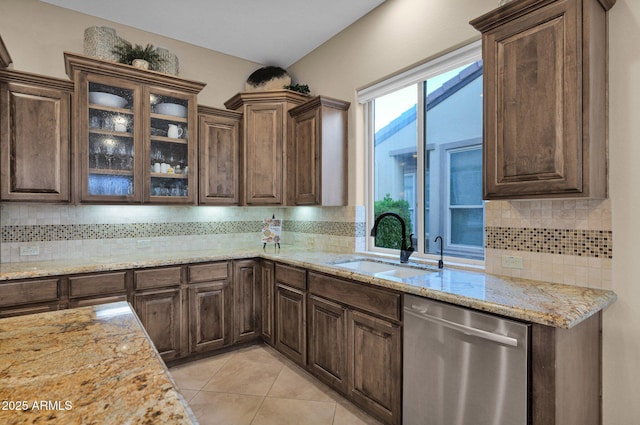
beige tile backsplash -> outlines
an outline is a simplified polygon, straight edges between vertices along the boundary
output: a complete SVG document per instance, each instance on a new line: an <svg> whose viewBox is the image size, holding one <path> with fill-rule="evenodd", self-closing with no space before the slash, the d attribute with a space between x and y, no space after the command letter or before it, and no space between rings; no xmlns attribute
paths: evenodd
<svg viewBox="0 0 640 425"><path fill-rule="evenodd" d="M260 244L260 222L274 215L283 219L283 243L309 248L342 252L364 251L366 241L365 208L361 206L273 208L263 207L116 206L71 206L18 204L0 203L0 227L1 231L0 262L13 262L53 260L91 256L121 255L127 251L142 249L160 253L176 250L198 250L238 242ZM544 200L540 201L486 201L485 206L485 268L488 273L607 289L611 287L612 238L611 229L611 206L609 200ZM506 255L523 257L523 269L514 269L502 267L502 257ZM38 256L20 256L20 246L34 246L39 248ZM138 240L149 240L150 248L138 248Z"/></svg>
<svg viewBox="0 0 640 425"><path fill-rule="evenodd" d="M232 242L260 245L261 221L274 215L283 219L283 243L342 252L354 252L357 234L365 228L363 223L356 223L357 217L365 217L361 207L340 207L330 208L308 207L286 208L249 207L131 206L79 206L0 204L0 262L44 261L91 256L121 255L129 250L144 249L148 252L170 252L174 250L197 250L223 246ZM20 256L21 246L39 246L39 256ZM148 240L150 247L138 248L139 240Z"/></svg>
<svg viewBox="0 0 640 425"><path fill-rule="evenodd" d="M610 200L544 200L542 201L486 201L485 206L485 225L488 235L494 230L510 233L521 231L526 235L534 235L536 240L541 239L543 244L534 245L530 243L533 237L514 239L514 243L508 248L492 242L491 238L486 237L485 268L488 273L605 289L611 289L612 271L612 258L611 205ZM523 258L523 269L506 268L502 266L502 257L506 255L518 256Z"/></svg>

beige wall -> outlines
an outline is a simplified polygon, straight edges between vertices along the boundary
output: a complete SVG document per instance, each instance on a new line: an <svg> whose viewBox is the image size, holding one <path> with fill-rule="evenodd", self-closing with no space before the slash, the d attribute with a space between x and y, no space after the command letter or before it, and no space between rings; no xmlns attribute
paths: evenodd
<svg viewBox="0 0 640 425"><path fill-rule="evenodd" d="M618 293L619 300L604 313L604 425L630 425L640 423L640 405L637 398L640 391L640 286L637 282L639 273L636 265L640 256L640 193L638 188L640 184L640 118L640 50L636 47L640 35L640 3L636 0L618 0L610 14L610 196L614 242L611 288ZM468 21L494 8L498 0L455 0L451 1L390 0L291 67L292 71L300 81L308 82L312 90L356 102L355 89L368 85L413 64L478 36ZM364 202L362 121L360 108L351 108L349 202L360 204Z"/></svg>
<svg viewBox="0 0 640 425"><path fill-rule="evenodd" d="M164 47L177 54L180 64L180 77L208 83L199 96L199 102L205 105L224 108L223 103L244 88L245 78L262 65L185 43L65 9L35 0L0 0L0 34L13 60L13 69L63 78L67 78L64 67L63 51L83 54L84 29L94 26L108 26L116 29L118 35L135 44L145 45L149 42L155 46Z"/></svg>

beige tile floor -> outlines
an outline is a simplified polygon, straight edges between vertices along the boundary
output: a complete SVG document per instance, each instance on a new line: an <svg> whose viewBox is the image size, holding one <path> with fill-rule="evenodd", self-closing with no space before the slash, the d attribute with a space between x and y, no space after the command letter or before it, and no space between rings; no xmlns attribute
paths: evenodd
<svg viewBox="0 0 640 425"><path fill-rule="evenodd" d="M201 425L381 425L378 421L370 417L325 385L315 379L301 368L267 345L255 345L170 368L170 373Z"/></svg>

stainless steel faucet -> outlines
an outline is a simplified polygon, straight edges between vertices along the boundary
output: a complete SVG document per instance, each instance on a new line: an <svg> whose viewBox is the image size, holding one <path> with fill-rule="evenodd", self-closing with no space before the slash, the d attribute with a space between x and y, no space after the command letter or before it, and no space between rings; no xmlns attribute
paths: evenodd
<svg viewBox="0 0 640 425"><path fill-rule="evenodd" d="M370 235L374 237L377 235L377 229L379 224L382 219L389 216L396 218L400 222L402 229L402 235L400 255L400 263L407 263L409 258L414 251L415 250L412 244L412 240L413 234L410 234L409 239L409 246L407 246L406 229L406 225L404 220L397 213L391 212L386 212L379 215L376 219L373 227L371 231Z"/></svg>

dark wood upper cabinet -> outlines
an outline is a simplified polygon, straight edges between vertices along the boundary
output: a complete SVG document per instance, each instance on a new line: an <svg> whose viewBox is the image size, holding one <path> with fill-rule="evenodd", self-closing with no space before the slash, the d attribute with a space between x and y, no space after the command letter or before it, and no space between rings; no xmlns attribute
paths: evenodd
<svg viewBox="0 0 640 425"><path fill-rule="evenodd" d="M234 111L198 106L199 134L199 204L206 205L237 205L240 201L240 153L242 114Z"/></svg>
<svg viewBox="0 0 640 425"><path fill-rule="evenodd" d="M482 32L484 71L484 182L483 187L484 199L505 199L557 197L576 197L605 198L607 194L607 12L616 0L518 0L471 21L471 25Z"/></svg>
<svg viewBox="0 0 640 425"><path fill-rule="evenodd" d="M288 174L288 205L308 205L343 206L347 204L347 113L350 103L322 96L318 96L290 110L289 114L292 119L291 134L287 166Z"/></svg>
<svg viewBox="0 0 640 425"><path fill-rule="evenodd" d="M156 72L143 70L130 66L65 52L66 73L75 81L74 134L76 179L74 183L79 202L100 203L128 203L195 204L197 197L197 95L206 84Z"/></svg>
<svg viewBox="0 0 640 425"><path fill-rule="evenodd" d="M74 86L72 82L11 70L0 70L0 140L1 156L0 175L1 185L0 198L4 201L70 202L70 150L71 144L70 121L71 96Z"/></svg>
<svg viewBox="0 0 640 425"><path fill-rule="evenodd" d="M307 101L310 97L288 90L278 90L262 92L245 92L237 94L225 103L226 107L243 113L243 130L242 171L244 178L244 189L241 203L247 205L283 205L286 201L287 175L285 171L289 133L289 120L288 110Z"/></svg>

